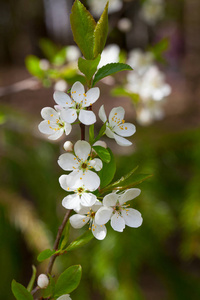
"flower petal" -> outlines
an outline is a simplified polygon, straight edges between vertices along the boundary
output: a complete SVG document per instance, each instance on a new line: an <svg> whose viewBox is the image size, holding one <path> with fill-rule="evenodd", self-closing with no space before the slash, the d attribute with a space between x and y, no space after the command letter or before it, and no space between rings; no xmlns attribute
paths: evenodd
<svg viewBox="0 0 200 300"><path fill-rule="evenodd" d="M90 125L95 123L96 121L96 116L93 111L83 110L83 108L80 112L79 117L78 117L81 123L85 124L86 125Z"/></svg>
<svg viewBox="0 0 200 300"><path fill-rule="evenodd" d="M68 135L69 135L72 129L72 128L71 124L65 122L64 131L65 129L65 134Z"/></svg>
<svg viewBox="0 0 200 300"><path fill-rule="evenodd" d="M140 226L141 226L141 225L143 221L142 217L140 212L134 209L130 208L128 209L122 210L122 217L124 218L125 222L126 225L132 227L136 228Z"/></svg>
<svg viewBox="0 0 200 300"><path fill-rule="evenodd" d="M98 87L94 87L94 88L89 89L86 94L86 96L83 101L84 103L83 102L83 107L87 107L91 105L97 101L100 95L100 89Z"/></svg>
<svg viewBox="0 0 200 300"><path fill-rule="evenodd" d="M69 219L72 226L72 227L77 228L81 228L89 221L89 217L84 216L86 215L75 214L74 215L69 218L71 219Z"/></svg>
<svg viewBox="0 0 200 300"><path fill-rule="evenodd" d="M85 141L81 140L80 140L76 142L74 146L74 150L75 154L77 157L78 158L84 161L87 160L88 157L91 151L91 147L89 143Z"/></svg>
<svg viewBox="0 0 200 300"><path fill-rule="evenodd" d="M71 107L73 105L73 101L72 100L66 93L59 91L55 91L53 95L53 97L56 103L62 107Z"/></svg>
<svg viewBox="0 0 200 300"><path fill-rule="evenodd" d="M67 181L68 177L68 175L61 175L59 178L59 182L62 188L67 191L71 191L71 189L70 189Z"/></svg>
<svg viewBox="0 0 200 300"><path fill-rule="evenodd" d="M114 138L118 145L119 144L121 146L128 146L132 145L132 142L131 142L126 139L122 137L117 135L118 134L114 134Z"/></svg>
<svg viewBox="0 0 200 300"><path fill-rule="evenodd" d="M118 195L115 193L111 193L107 195L106 195L103 200L103 205L107 207L111 207L116 205L119 195Z"/></svg>
<svg viewBox="0 0 200 300"><path fill-rule="evenodd" d="M119 232L123 232L123 230L125 227L125 220L117 213L115 213L111 218L111 226L114 230Z"/></svg>
<svg viewBox="0 0 200 300"><path fill-rule="evenodd" d="M73 123L77 118L77 114L75 109L68 108L70 109L63 109L61 112L61 117L65 122L69 123Z"/></svg>
<svg viewBox="0 0 200 300"><path fill-rule="evenodd" d="M38 126L39 131L45 134L51 134L53 133L53 129L50 127L55 126L55 123L54 122L50 122L46 120L45 120L41 122Z"/></svg>
<svg viewBox="0 0 200 300"><path fill-rule="evenodd" d="M106 127L106 129L105 134L110 138L114 138L114 132L108 127Z"/></svg>
<svg viewBox="0 0 200 300"><path fill-rule="evenodd" d="M81 197L81 205L88 207L89 207L95 204L96 200L97 200L96 196L91 193L83 193Z"/></svg>
<svg viewBox="0 0 200 300"><path fill-rule="evenodd" d="M131 200L140 195L141 191L140 189L136 188L133 188L126 190L126 192L121 195L120 195L119 199L119 203L122 205L126 202Z"/></svg>
<svg viewBox="0 0 200 300"><path fill-rule="evenodd" d="M107 117L105 112L104 105L102 105L99 110L99 117L103 122L104 124L107 120Z"/></svg>
<svg viewBox="0 0 200 300"><path fill-rule="evenodd" d="M91 229L93 234L95 238L99 240L103 240L106 236L107 232L106 226L104 225L98 225L93 221L92 229Z"/></svg>
<svg viewBox="0 0 200 300"><path fill-rule="evenodd" d="M67 196L62 200L62 206L66 208L67 209L76 209L76 207L79 207L80 203L80 197L76 194L72 194Z"/></svg>
<svg viewBox="0 0 200 300"><path fill-rule="evenodd" d="M48 137L48 139L53 140L55 140L59 138L63 135L64 131L64 129L62 128L56 128L58 129L54 132L56 133L54 133Z"/></svg>
<svg viewBox="0 0 200 300"><path fill-rule="evenodd" d="M102 161L98 158L93 158L95 159L91 160L91 162L95 162L95 163L93 167L96 171L100 171L102 169L103 165Z"/></svg>
<svg viewBox="0 0 200 300"><path fill-rule="evenodd" d="M77 168L79 164L77 159L73 154L69 153L67 153L60 155L60 157L58 159L58 163L61 168L66 171L72 171Z"/></svg>
<svg viewBox="0 0 200 300"><path fill-rule="evenodd" d="M114 132L121 136L123 136L127 137L133 135L136 131L136 129L134 125L130 123L123 123L125 124L121 124L117 126L116 126L113 128Z"/></svg>
<svg viewBox="0 0 200 300"><path fill-rule="evenodd" d="M100 185L100 180L99 176L95 173L89 170L84 173L82 179L83 177L83 182L85 186L88 190L93 191L97 189Z"/></svg>
<svg viewBox="0 0 200 300"><path fill-rule="evenodd" d="M78 81L74 83L71 89L71 96L74 100L75 102L79 103L83 100L85 91L84 86Z"/></svg>
<svg viewBox="0 0 200 300"><path fill-rule="evenodd" d="M95 216L95 220L96 224L101 225L106 224L110 219L112 215L113 211L113 209L109 207L102 207L96 212Z"/></svg>
<svg viewBox="0 0 200 300"><path fill-rule="evenodd" d="M52 122L55 122L55 124L58 119L59 121L59 116L58 112L56 112L53 108L49 107L46 107L42 109L41 112L41 117L42 115L43 119L48 120Z"/></svg>
<svg viewBox="0 0 200 300"><path fill-rule="evenodd" d="M116 125L117 123L119 123L117 124L122 123L122 121L124 118L125 111L123 107L115 107L117 108L113 108L110 113L109 116L109 122L112 127Z"/></svg>

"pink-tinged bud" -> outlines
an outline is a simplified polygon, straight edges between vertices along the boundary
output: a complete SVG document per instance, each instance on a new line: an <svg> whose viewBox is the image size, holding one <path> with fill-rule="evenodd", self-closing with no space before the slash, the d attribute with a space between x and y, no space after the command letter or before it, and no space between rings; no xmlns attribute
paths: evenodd
<svg viewBox="0 0 200 300"><path fill-rule="evenodd" d="M64 149L68 152L74 151L73 150L73 143L70 141L66 141L63 146Z"/></svg>
<svg viewBox="0 0 200 300"><path fill-rule="evenodd" d="M42 274L41 273L38 277L37 281L37 285L42 289L45 289L49 284L49 280L47 276L48 275Z"/></svg>

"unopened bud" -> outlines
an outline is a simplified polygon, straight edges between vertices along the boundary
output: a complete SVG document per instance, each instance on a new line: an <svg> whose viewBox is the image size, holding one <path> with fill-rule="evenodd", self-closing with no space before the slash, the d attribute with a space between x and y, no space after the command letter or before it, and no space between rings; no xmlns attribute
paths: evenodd
<svg viewBox="0 0 200 300"><path fill-rule="evenodd" d="M69 294L64 294L66 295L63 295L56 299L59 300L72 300Z"/></svg>
<svg viewBox="0 0 200 300"><path fill-rule="evenodd" d="M66 141L63 146L63 147L67 152L71 152L73 149L73 143L70 141Z"/></svg>
<svg viewBox="0 0 200 300"><path fill-rule="evenodd" d="M95 142L93 146L100 146L106 148L107 148L107 144L103 141L99 140L100 141Z"/></svg>
<svg viewBox="0 0 200 300"><path fill-rule="evenodd" d="M95 160L91 160L90 163L90 164L93 168L96 164L96 161Z"/></svg>
<svg viewBox="0 0 200 300"><path fill-rule="evenodd" d="M41 273L38 277L37 281L37 285L42 289L45 289L49 284L49 280L47 276L48 275L42 274Z"/></svg>

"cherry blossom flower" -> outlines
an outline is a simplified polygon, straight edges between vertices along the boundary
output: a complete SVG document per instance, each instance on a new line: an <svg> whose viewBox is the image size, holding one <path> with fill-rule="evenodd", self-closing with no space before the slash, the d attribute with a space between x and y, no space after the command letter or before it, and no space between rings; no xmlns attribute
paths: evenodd
<svg viewBox="0 0 200 300"><path fill-rule="evenodd" d="M41 116L43 117L44 121L41 122L38 127L41 132L45 134L48 134L49 136L48 138L52 140L55 140L62 136L62 135L64 132L67 136L71 131L72 127L71 124L68 123L64 121L60 115L62 111L62 110L57 111L52 108L48 107L44 107L41 112Z"/></svg>
<svg viewBox="0 0 200 300"><path fill-rule="evenodd" d="M116 231L122 232L125 227L125 225L136 228L140 226L141 225L143 220L141 216L140 212L132 208L129 208L129 205L126 205L126 202L131 200L138 196L140 194L141 190L136 188L131 188L133 189L129 189L124 192L119 194L115 193L111 193L105 196L103 200L103 205L97 212L95 216L95 220L96 224L100 225L105 224L110 220L111 220L111 227Z"/></svg>
<svg viewBox="0 0 200 300"><path fill-rule="evenodd" d="M89 0L88 4L89 4L92 15L96 16L94 17L99 17L102 13L107 2L107 0ZM122 1L120 0L110 0L109 3L108 9L108 13L113 13L119 11L122 7Z"/></svg>
<svg viewBox="0 0 200 300"><path fill-rule="evenodd" d="M140 75L143 75L148 68L152 65L154 58L153 54L150 52L144 52L140 49L135 49L129 52L129 57L127 61L127 65L128 63L134 70L134 75L135 73L135 72Z"/></svg>
<svg viewBox="0 0 200 300"><path fill-rule="evenodd" d="M101 120L105 123L106 121L106 129L105 134L110 138L114 138L119 145L124 146L128 146L132 145L132 143L123 137L128 137L134 134L136 130L135 126L133 124L129 123L125 123L124 116L125 112L123 108L121 107L113 108L110 113L109 116L109 122L107 121L107 117L105 113L104 105L102 105L99 110L99 116Z"/></svg>
<svg viewBox="0 0 200 300"><path fill-rule="evenodd" d="M61 113L62 119L69 123L73 123L77 118L81 121L80 122L86 125L90 125L96 122L96 117L93 111L88 110L86 109L98 100L100 93L99 87L95 87L90 89L85 94L85 90L83 85L78 81L73 84L73 85L71 89L71 97L65 93L60 91L55 91L53 96L56 103L62 107L65 108Z"/></svg>
<svg viewBox="0 0 200 300"><path fill-rule="evenodd" d="M62 200L62 204L65 208L70 209L77 209L77 211L80 207L80 205L85 206L91 206L95 203L97 199L95 195L89 192L96 190L95 189L97 188L91 188L91 185L88 187L79 176L64 175L60 175L59 182L62 188L68 192L74 192L74 193L67 196Z"/></svg>
<svg viewBox="0 0 200 300"><path fill-rule="evenodd" d="M91 147L89 143L88 142L79 140L75 143L74 148L75 156L71 153L66 153L62 154L59 158L58 163L63 170L68 171L72 171L70 176L74 176L78 175L83 181L83 184L89 188L89 189L93 189L95 190L99 187L100 183L100 179L99 176L94 172L90 170L93 169L96 171L100 171L101 170L103 165L101 160L98 158L91 159L90 156L91 151Z"/></svg>
<svg viewBox="0 0 200 300"><path fill-rule="evenodd" d="M75 228L81 228L86 224L88 223L89 224L89 228L92 232L95 238L99 240L103 240L106 236L107 232L106 226L102 224L101 225L97 225L95 221L95 215L98 210L102 205L102 203L101 202L97 200L94 205L89 208L83 207L78 211L78 214L74 214L74 215L70 217L70 221L71 225Z"/></svg>

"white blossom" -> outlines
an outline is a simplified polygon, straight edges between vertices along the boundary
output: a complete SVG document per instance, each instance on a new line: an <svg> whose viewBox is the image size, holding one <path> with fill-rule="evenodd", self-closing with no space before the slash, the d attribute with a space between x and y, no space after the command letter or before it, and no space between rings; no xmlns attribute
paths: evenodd
<svg viewBox="0 0 200 300"><path fill-rule="evenodd" d="M72 300L69 294L64 294L66 295L63 295L56 299L57 300Z"/></svg>
<svg viewBox="0 0 200 300"><path fill-rule="evenodd" d="M78 214L74 214L74 215L70 217L70 221L71 225L75 228L81 228L86 224L88 223L89 224L89 228L92 232L95 238L96 238L99 240L103 240L105 237L107 233L107 231L106 226L102 224L100 225L96 224L95 219L95 215L98 210L102 205L102 203L101 202L97 200L94 205L89 208L83 207L80 210L79 208Z"/></svg>
<svg viewBox="0 0 200 300"><path fill-rule="evenodd" d="M105 113L104 105L102 105L99 110L99 116L101 120L105 123L106 121L106 129L105 134L110 138L114 138L117 143L118 144L122 146L130 146L132 143L123 137L128 137L134 134L136 130L136 129L134 125L130 123L125 123L124 117L125 113L124 109L121 107L113 108L110 113L109 115L109 119L107 121L107 117Z"/></svg>
<svg viewBox="0 0 200 300"><path fill-rule="evenodd" d="M63 120L61 116L62 112L62 109L57 111L52 108L48 107L44 107L41 112L41 116L43 117L44 121L41 122L38 127L41 132L45 134L49 135L48 139L55 140L62 136L62 135L64 132L67 136L71 131L72 127L71 124L68 123Z"/></svg>
<svg viewBox="0 0 200 300"><path fill-rule="evenodd" d="M71 89L71 97L65 93L59 91L55 91L53 96L56 103L62 107L65 108L61 113L62 118L69 123L73 123L77 118L77 116L80 121L80 122L86 125L90 125L96 122L96 117L93 111L88 110L86 109L98 100L100 93L99 87L95 87L90 89L85 94L85 90L83 85L78 81L73 84L73 85Z"/></svg>
<svg viewBox="0 0 200 300"><path fill-rule="evenodd" d="M119 194L115 193L111 193L105 196L103 200L103 205L97 212L95 216L95 220L96 224L100 225L105 224L110 220L111 220L111 227L115 230L121 232L122 232L125 227L125 225L136 228L140 226L141 225L143 220L141 216L140 212L132 208L129 208L129 205L126 205L126 202L131 200L138 196L141 192L140 189L135 188L131 188Z"/></svg>
<svg viewBox="0 0 200 300"><path fill-rule="evenodd" d="M102 13L107 2L107 0L89 0L88 3L90 7L93 16L94 15L95 17L99 17ZM109 3L108 9L108 13L113 13L119 11L122 7L122 0L110 0Z"/></svg>
<svg viewBox="0 0 200 300"><path fill-rule="evenodd" d="M88 187L87 182L84 182L83 178L81 178L78 176L65 175L61 175L59 179L59 182L62 188L68 192L72 192L74 193L68 195L62 200L62 204L65 208L70 209L76 209L76 210L80 209L80 205L88 207L91 206L95 203L97 199L95 195L89 192L96 190L95 189L97 188L92 188L90 184Z"/></svg>
<svg viewBox="0 0 200 300"><path fill-rule="evenodd" d="M66 49L66 57L67 61L72 62L77 61L80 56L81 58L81 53L78 47L73 45L69 46L67 46Z"/></svg>
<svg viewBox="0 0 200 300"><path fill-rule="evenodd" d="M37 282L37 284L41 289L45 289L49 284L49 279L46 274L40 274L38 277Z"/></svg>
<svg viewBox="0 0 200 300"><path fill-rule="evenodd" d="M144 52L140 49L135 49L129 52L129 56L127 62L134 70L134 72L130 72L135 74L143 75L148 68L152 65L154 58L153 54L150 52Z"/></svg>
<svg viewBox="0 0 200 300"><path fill-rule="evenodd" d="M115 63L119 62L119 58L120 50L119 46L115 44L111 44L107 46L106 46L102 52L101 55L101 59L99 63L98 68L100 68L110 63Z"/></svg>
<svg viewBox="0 0 200 300"><path fill-rule="evenodd" d="M164 14L164 1L162 0L146 0L143 5L141 11L141 16L144 21L146 21L146 23L150 25L154 25L157 22L163 18Z"/></svg>
<svg viewBox="0 0 200 300"><path fill-rule="evenodd" d="M130 30L132 26L132 21L131 23L130 19L126 18L121 18L118 22L118 26L119 30L123 31L121 32L126 32L130 31Z"/></svg>
<svg viewBox="0 0 200 300"><path fill-rule="evenodd" d="M100 179L98 175L94 172L90 170L100 171L101 170L103 165L101 160L98 158L91 159L90 155L91 151L91 147L89 143L88 142L79 140L75 143L74 148L75 156L71 153L66 153L62 154L59 158L58 163L63 170L68 171L72 171L70 176L74 176L78 175L80 179L81 178L83 179L83 183L89 188L96 190L99 187L100 183Z"/></svg>

